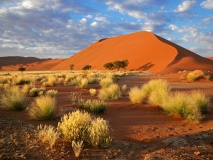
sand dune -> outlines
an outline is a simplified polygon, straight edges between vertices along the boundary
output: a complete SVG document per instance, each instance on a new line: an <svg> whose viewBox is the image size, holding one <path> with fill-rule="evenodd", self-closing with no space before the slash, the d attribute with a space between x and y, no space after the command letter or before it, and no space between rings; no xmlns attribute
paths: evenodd
<svg viewBox="0 0 213 160"><path fill-rule="evenodd" d="M37 62L25 64L21 64L21 65L20 64L16 65L3 66L2 69L2 70L7 71L17 71L19 67L21 67L22 65L22 67L26 68L27 71L32 71L45 70L49 70L53 67L62 62L63 62L63 59L52 59L50 60L46 60L41 62Z"/></svg>
<svg viewBox="0 0 213 160"><path fill-rule="evenodd" d="M81 51L52 68L52 70L69 69L69 64L74 64L76 69L80 69L87 64L92 66L92 69L104 69L103 64L111 61L129 59L129 64L126 70L133 70L148 71L160 73L168 73L177 72L181 70L191 70L200 69L208 71L213 71L213 63L211 60L202 57L184 48L162 38L149 32L138 32L134 33L100 40Z"/></svg>
<svg viewBox="0 0 213 160"><path fill-rule="evenodd" d="M46 60L46 61L28 64L22 62L23 66L28 70L70 70L70 64L75 64L74 69L82 69L83 66L87 65L91 65L93 69L100 70L104 69L103 65L108 62L111 62L117 60L123 60L128 59L129 63L127 70L148 71L158 73L174 73L183 70L193 70L200 69L206 71L213 71L213 61L208 58L204 58L180 46L169 41L150 32L143 31L141 32L137 32L130 34L118 36L110 38L104 38L98 41L79 52L69 58L63 60L63 59ZM17 70L20 66L19 64L15 66L6 66L2 67L2 70Z"/></svg>
<svg viewBox="0 0 213 160"><path fill-rule="evenodd" d="M34 57L29 57L13 56L9 56L7 57L0 57L0 66L14 65L21 64L26 64L36 62L40 62L45 61L50 59L41 59Z"/></svg>

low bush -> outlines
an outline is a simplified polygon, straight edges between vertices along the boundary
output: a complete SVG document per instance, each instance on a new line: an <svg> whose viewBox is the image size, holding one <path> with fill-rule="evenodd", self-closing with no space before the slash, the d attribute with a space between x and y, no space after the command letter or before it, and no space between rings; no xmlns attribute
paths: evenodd
<svg viewBox="0 0 213 160"><path fill-rule="evenodd" d="M97 94L97 90L95 89L89 89L89 91L90 95L95 96Z"/></svg>
<svg viewBox="0 0 213 160"><path fill-rule="evenodd" d="M115 100L121 97L122 96L119 86L116 84L111 84L111 85L105 88L100 89L99 92L98 97L103 100Z"/></svg>
<svg viewBox="0 0 213 160"><path fill-rule="evenodd" d="M165 80L159 79L157 80L151 80L147 83L142 86L142 88L141 88L143 93L146 98L148 98L153 91L158 90L164 90L169 92L169 89L168 84Z"/></svg>
<svg viewBox="0 0 213 160"><path fill-rule="evenodd" d="M99 82L102 88L104 88L109 87L112 83L113 85L113 79L111 78L105 78L103 79Z"/></svg>
<svg viewBox="0 0 213 160"><path fill-rule="evenodd" d="M57 96L58 92L57 90L48 90L46 93L46 95L51 96L49 97L55 98Z"/></svg>
<svg viewBox="0 0 213 160"><path fill-rule="evenodd" d="M22 92L26 94L30 92L29 91L33 88L33 85L29 84L25 84L22 89Z"/></svg>
<svg viewBox="0 0 213 160"><path fill-rule="evenodd" d="M109 133L110 129L109 130L109 125L107 121L102 119L103 118L92 118L90 114L86 112L82 112L78 110L76 111L65 115L61 118L61 122L58 123L58 131L62 133L62 134L66 141L72 142L72 146L77 146L76 150L77 149L81 149L84 142L96 147L107 147L111 144L112 140ZM75 144L78 143L80 144Z"/></svg>
<svg viewBox="0 0 213 160"><path fill-rule="evenodd" d="M92 121L90 127L89 125L88 132L89 142L92 146L97 147L103 148L106 147L110 146L111 142L112 142L112 138L110 136L109 124L108 121L105 120L101 118L97 118Z"/></svg>
<svg viewBox="0 0 213 160"><path fill-rule="evenodd" d="M107 106L104 101L100 100L88 100L90 99L87 100L83 103L82 104L81 108L82 106L86 111L96 114L104 113L107 109Z"/></svg>
<svg viewBox="0 0 213 160"><path fill-rule="evenodd" d="M11 110L24 110L26 107L26 97L24 93L22 93L18 86L12 86L14 87L10 87L2 93L1 98L1 103L3 108Z"/></svg>
<svg viewBox="0 0 213 160"><path fill-rule="evenodd" d="M56 142L59 138L60 134L58 132L53 126L49 125L50 126L46 125L40 125L36 128L38 129L36 130L38 138L44 143L46 142L49 143L51 149L52 148L53 148Z"/></svg>
<svg viewBox="0 0 213 160"><path fill-rule="evenodd" d="M79 87L82 88L86 88L88 86L88 82L87 78L83 78L83 80L82 78L79 84Z"/></svg>
<svg viewBox="0 0 213 160"><path fill-rule="evenodd" d="M37 97L35 100L35 101L32 105L28 110L29 115L34 119L39 120L44 120L51 119L55 118L55 113L56 101L55 99L50 97L51 96L40 96L42 97Z"/></svg>
<svg viewBox="0 0 213 160"><path fill-rule="evenodd" d="M31 97L43 96L46 92L46 89L44 88L37 88L33 87L35 88L30 89L29 94Z"/></svg>
<svg viewBox="0 0 213 160"><path fill-rule="evenodd" d="M141 88L134 86L136 87L131 88L129 92L129 96L130 100L133 104L140 103L143 101L144 101L145 97L145 95L143 93Z"/></svg>
<svg viewBox="0 0 213 160"><path fill-rule="evenodd" d="M189 81L194 81L200 78L205 76L204 72L201 70L195 70L193 71L188 73L187 78Z"/></svg>
<svg viewBox="0 0 213 160"><path fill-rule="evenodd" d="M61 122L58 123L58 129L63 135L66 140L71 142L74 141L87 141L88 133L88 128L92 120L92 118L89 113L85 112L82 112L78 110L77 111L70 113L69 113L65 115L61 118Z"/></svg>

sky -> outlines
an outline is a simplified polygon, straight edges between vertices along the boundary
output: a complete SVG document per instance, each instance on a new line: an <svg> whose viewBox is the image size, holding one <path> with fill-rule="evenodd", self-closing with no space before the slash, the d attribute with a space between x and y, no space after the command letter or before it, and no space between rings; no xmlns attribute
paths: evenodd
<svg viewBox="0 0 213 160"><path fill-rule="evenodd" d="M206 57L213 57L213 0L0 0L0 56L19 56L45 58L65 58L69 57L102 38L112 37L142 31L149 31L171 41L200 55Z"/></svg>

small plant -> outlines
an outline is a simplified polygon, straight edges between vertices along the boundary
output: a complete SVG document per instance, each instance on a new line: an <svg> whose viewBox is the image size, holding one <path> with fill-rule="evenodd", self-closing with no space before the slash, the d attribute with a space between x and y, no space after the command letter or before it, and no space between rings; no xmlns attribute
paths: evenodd
<svg viewBox="0 0 213 160"><path fill-rule="evenodd" d="M43 143L48 142L50 146L50 148L53 148L56 142L59 138L59 134L60 135L56 129L53 126L49 125L50 126L46 125L42 125L40 124L37 128L37 133L38 137Z"/></svg>
<svg viewBox="0 0 213 160"><path fill-rule="evenodd" d="M192 72L190 72L189 74L188 72L187 79L192 82L193 80L194 82L196 78L197 78L195 74Z"/></svg>
<svg viewBox="0 0 213 160"><path fill-rule="evenodd" d="M25 84L22 89L22 92L26 94L34 87L30 84Z"/></svg>
<svg viewBox="0 0 213 160"><path fill-rule="evenodd" d="M26 97L24 93L22 93L18 86L12 86L14 87L10 87L6 90L5 91L1 96L1 101L2 107L10 110L24 110L26 107Z"/></svg>
<svg viewBox="0 0 213 160"><path fill-rule="evenodd" d="M138 87L134 87L130 89L129 94L130 101L134 104L143 102L146 97L143 93L141 88Z"/></svg>
<svg viewBox="0 0 213 160"><path fill-rule="evenodd" d="M90 95L95 96L97 94L97 90L95 89L89 89L89 91Z"/></svg>
<svg viewBox="0 0 213 160"><path fill-rule="evenodd" d="M92 146L96 147L100 147L102 148L107 147L111 144L112 140L111 136L110 138L109 126L108 121L105 120L101 118L98 118L94 120L91 123L91 124L88 129L89 137L89 142Z"/></svg>
<svg viewBox="0 0 213 160"><path fill-rule="evenodd" d="M58 92L57 90L48 90L46 93L46 95L51 96L49 97L55 98L57 96Z"/></svg>
<svg viewBox="0 0 213 160"><path fill-rule="evenodd" d="M87 78L84 78L80 81L79 86L81 88L86 88L88 84L88 82Z"/></svg>
<svg viewBox="0 0 213 160"><path fill-rule="evenodd" d="M72 142L72 146L74 153L76 157L79 157L82 149L83 149L83 141L79 141L79 143L77 140L77 142L73 140Z"/></svg>
<svg viewBox="0 0 213 160"><path fill-rule="evenodd" d="M19 67L18 70L22 72L26 70L27 69L23 67Z"/></svg>
<svg viewBox="0 0 213 160"><path fill-rule="evenodd" d="M81 69L84 70L89 70L93 67L90 65L86 65Z"/></svg>
<svg viewBox="0 0 213 160"><path fill-rule="evenodd" d="M100 100L86 100L83 104L82 102L82 106L86 111L96 114L104 113L107 109L107 106L104 101Z"/></svg>
<svg viewBox="0 0 213 160"><path fill-rule="evenodd" d="M81 95L81 93L73 92L71 92L70 97L71 104L74 105L76 104L78 100Z"/></svg>
<svg viewBox="0 0 213 160"><path fill-rule="evenodd" d="M35 97L44 95L46 91L46 89L44 88L37 88L33 87L35 88L30 89L29 94L31 97Z"/></svg>
<svg viewBox="0 0 213 160"><path fill-rule="evenodd" d="M200 91L192 91L191 93L191 97L195 103L199 106L200 111L202 114L206 114L208 111L208 107L210 103L210 99L209 98L204 95L206 94L204 94Z"/></svg>
<svg viewBox="0 0 213 160"><path fill-rule="evenodd" d="M210 81L211 79L211 74L206 74L205 73L204 78Z"/></svg>
<svg viewBox="0 0 213 160"><path fill-rule="evenodd" d="M32 105L28 110L29 115L34 119L39 120L44 120L51 119L55 118L55 113L56 101L55 99L48 96L40 96L42 97L37 97L35 100L35 101Z"/></svg>
<svg viewBox="0 0 213 160"><path fill-rule="evenodd" d="M160 107L161 106L165 103L166 100L167 102L169 95L169 90L166 88L159 88L161 89L157 89L151 92L150 96L148 98L148 102L153 105L156 106Z"/></svg>
<svg viewBox="0 0 213 160"><path fill-rule="evenodd" d="M124 96L124 92L125 93L127 89L127 85L125 84L121 86L121 91Z"/></svg>
<svg viewBox="0 0 213 160"><path fill-rule="evenodd" d="M113 85L113 79L111 78L105 78L101 80L100 83L101 87L104 88L105 88L111 85L112 83Z"/></svg>
<svg viewBox="0 0 213 160"><path fill-rule="evenodd" d="M74 68L74 64L70 64L70 70L72 71Z"/></svg>
<svg viewBox="0 0 213 160"><path fill-rule="evenodd" d="M99 92L98 97L103 100L114 100L120 98L122 96L119 86L116 84L111 84L109 87L103 88L99 90Z"/></svg>
<svg viewBox="0 0 213 160"><path fill-rule="evenodd" d="M77 111L70 113L69 113L65 115L61 118L61 122L58 123L58 129L63 135L66 140L71 142L73 141L77 142L83 141L87 141L88 128L92 120L92 118L89 113L85 112L82 112L78 110Z"/></svg>
<svg viewBox="0 0 213 160"><path fill-rule="evenodd" d="M148 98L153 91L158 90L164 90L169 92L170 88L169 90L168 84L165 80L159 79L157 80L151 80L147 83L142 86L142 88L141 88L143 93L146 98Z"/></svg>

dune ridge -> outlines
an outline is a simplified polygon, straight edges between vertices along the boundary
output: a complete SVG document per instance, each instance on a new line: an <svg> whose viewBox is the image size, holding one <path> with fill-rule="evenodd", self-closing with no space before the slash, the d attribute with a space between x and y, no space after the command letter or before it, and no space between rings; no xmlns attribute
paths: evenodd
<svg viewBox="0 0 213 160"><path fill-rule="evenodd" d="M69 58L64 61L63 63L59 64L52 68L52 70L69 69L69 64L74 64L76 69L80 69L87 64L92 66L92 69L104 69L103 64L111 61L129 59L129 64L126 70L132 70L149 71L159 73L172 73L177 72L181 70L190 70L201 69L207 71L213 71L213 62L206 58L200 56L180 46L165 39L150 32L143 31L141 32L137 32L130 34L118 36L110 38L105 38L100 40L96 42Z"/></svg>
<svg viewBox="0 0 213 160"><path fill-rule="evenodd" d="M182 70L193 70L200 69L205 71L209 71L213 72L213 62L211 59L202 57L193 52L150 32L144 31L129 34L117 36L109 38L103 38L90 45L84 49L69 58L65 59L58 59L48 60L41 62L37 62L30 64L23 65L28 70L70 70L70 64L74 64L74 69L78 70L82 69L84 65L91 65L93 69L97 70L101 70L105 69L103 66L105 63L110 62L117 60L123 60L127 59L129 62L129 64L125 70L148 71L162 74L167 73L176 73ZM15 66L4 66L2 70L17 70L21 65L17 65Z"/></svg>

